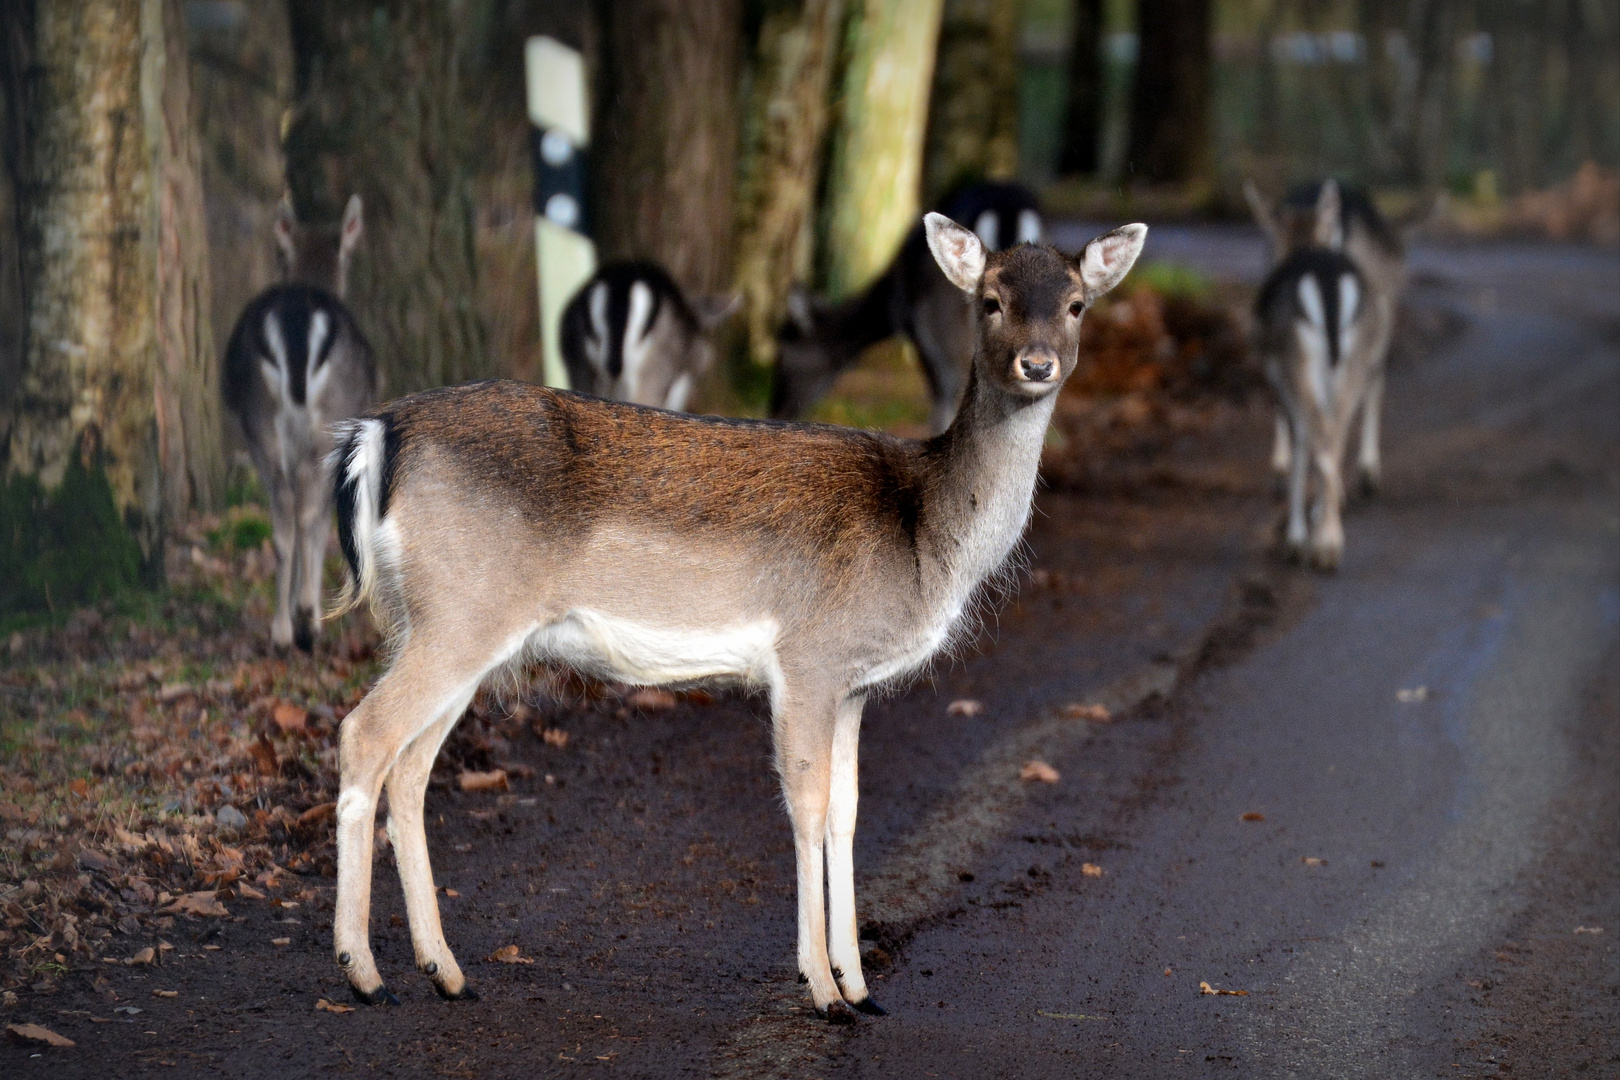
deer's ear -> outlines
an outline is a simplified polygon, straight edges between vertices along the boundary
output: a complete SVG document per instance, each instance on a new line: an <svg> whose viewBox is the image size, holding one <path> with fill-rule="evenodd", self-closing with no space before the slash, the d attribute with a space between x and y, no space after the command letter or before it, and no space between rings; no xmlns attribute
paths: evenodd
<svg viewBox="0 0 1620 1080"><path fill-rule="evenodd" d="M1088 302L1104 295L1120 283L1133 266L1142 250L1148 230L1145 224L1136 223L1126 225L1092 240L1076 259Z"/></svg>
<svg viewBox="0 0 1620 1080"><path fill-rule="evenodd" d="M735 313L741 306L743 298L739 292L724 295L694 297L690 303L702 329L711 330L721 325Z"/></svg>
<svg viewBox="0 0 1620 1080"><path fill-rule="evenodd" d="M983 245L976 234L939 213L928 213L924 220L926 236L930 250L947 279L966 293L975 293L985 271L985 253Z"/></svg>

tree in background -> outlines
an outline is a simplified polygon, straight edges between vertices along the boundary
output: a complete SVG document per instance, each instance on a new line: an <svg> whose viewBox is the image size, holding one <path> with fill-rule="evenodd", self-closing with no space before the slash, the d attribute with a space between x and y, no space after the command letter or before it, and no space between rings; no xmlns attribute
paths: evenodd
<svg viewBox="0 0 1620 1080"><path fill-rule="evenodd" d="M192 119L186 38L181 0L36 0L30 13L8 12L7 31L29 33L27 73L10 72L5 81L25 135L19 205L22 292L26 303L26 329L4 460L6 475L33 478L47 490L60 486L76 457L104 470L117 511L131 527L150 566L158 564L164 525L215 501L221 474L218 392L209 311L210 283L198 153Z"/></svg>
<svg viewBox="0 0 1620 1080"><path fill-rule="evenodd" d="M1103 117L1104 72L1102 56L1103 0L1074 0L1068 65L1064 128L1057 171L1061 175L1093 174L1100 166Z"/></svg>
<svg viewBox="0 0 1620 1080"><path fill-rule="evenodd" d="M1137 19L1139 48L1132 102L1127 172L1137 179L1158 183L1203 181L1210 178L1213 164L1212 129L1212 0L1139 0Z"/></svg>
<svg viewBox="0 0 1620 1080"><path fill-rule="evenodd" d="M738 65L742 50L741 0L616 0L601 7L601 52L592 146L593 229L601 258L652 258L664 264L682 287L692 293L712 293L729 287L738 135Z"/></svg>
<svg viewBox="0 0 1620 1080"><path fill-rule="evenodd" d="M845 38L845 70L836 91L836 117L821 213L821 278L826 291L836 298L857 292L884 270L917 217L923 146L942 5L941 0L853 0Z"/></svg>
<svg viewBox="0 0 1620 1080"><path fill-rule="evenodd" d="M473 213L466 166L470 141L476 137L460 94L456 13L441 0L391 0L376 4L333 3L328 0L288 0L295 76L295 106L284 143L289 185L300 220L335 225L351 192L363 195L367 228L349 281L349 299L376 350L391 395L490 375L496 371L486 349L478 307Z"/></svg>
<svg viewBox="0 0 1620 1080"><path fill-rule="evenodd" d="M931 206L950 190L966 182L988 179L1009 180L1016 176L1018 164L1018 33L1022 4L1017 0L944 0L928 116L924 169L923 199Z"/></svg>
<svg viewBox="0 0 1620 1080"><path fill-rule="evenodd" d="M739 176L735 284L743 299L747 354L756 365L774 363L777 329L784 317L787 294L794 282L808 281L813 270L815 204L831 110L829 96L843 22L844 0L783 0L767 4L757 31L749 93L745 104L742 161Z"/></svg>

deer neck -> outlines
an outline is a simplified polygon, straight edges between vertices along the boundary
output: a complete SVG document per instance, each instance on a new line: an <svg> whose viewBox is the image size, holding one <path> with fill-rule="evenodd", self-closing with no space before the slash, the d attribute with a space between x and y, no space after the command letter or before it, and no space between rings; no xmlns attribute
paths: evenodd
<svg viewBox="0 0 1620 1080"><path fill-rule="evenodd" d="M972 373L961 406L950 428L929 443L936 466L926 520L920 525L935 571L934 580L947 604L959 607L982 581L1001 567L1019 542L1028 519L1045 435L1056 400L1056 391L1034 401L1007 394L985 384Z"/></svg>

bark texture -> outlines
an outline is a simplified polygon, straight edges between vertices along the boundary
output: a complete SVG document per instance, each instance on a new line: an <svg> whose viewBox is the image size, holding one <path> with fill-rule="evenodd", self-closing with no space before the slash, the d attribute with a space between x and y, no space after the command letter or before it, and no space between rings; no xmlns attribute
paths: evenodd
<svg viewBox="0 0 1620 1080"><path fill-rule="evenodd" d="M823 204L822 280L826 291L837 299L857 292L884 271L917 217L928 107L942 10L941 0L853 0L844 43L846 63L836 103L837 113Z"/></svg>
<svg viewBox="0 0 1620 1080"><path fill-rule="evenodd" d="M47 488L60 484L70 459L87 441L99 451L120 510L129 521L149 558L159 547L164 524L213 503L221 470L218 396L209 315L209 274L197 146L193 134L183 9L179 0L38 0L34 12L34 63L28 97L28 184L23 210L23 274L28 316L25 351L7 448L7 471L37 476Z"/></svg>
<svg viewBox="0 0 1620 1080"><path fill-rule="evenodd" d="M468 129L460 95L456 22L453 7L438 0L391 0L369 5L334 4L323 0L288 0L295 69L295 106L284 144L289 185L300 221L336 226L349 195L358 191L365 204L365 232L349 278L349 303L375 348L390 395L492 375L478 308L474 227L465 160L476 131Z"/></svg>
<svg viewBox="0 0 1620 1080"><path fill-rule="evenodd" d="M617 0L602 7L600 76L594 120L592 166L594 233L602 259L647 258L661 262L688 293L711 293L729 287L738 137L738 66L741 50L741 0Z"/></svg>
<svg viewBox="0 0 1620 1080"><path fill-rule="evenodd" d="M743 298L748 354L757 365L775 362L776 330L784 317L787 294L795 281L807 281L813 272L815 197L821 172L830 110L829 91L835 65L844 8L843 0L790 0L769 7L759 29L744 131L745 144L739 182L735 285Z"/></svg>
<svg viewBox="0 0 1620 1080"><path fill-rule="evenodd" d="M1132 96L1132 115L1127 168L1134 178L1151 182L1189 182L1209 179L1212 171L1212 43L1211 0L1140 0L1138 7L1139 56Z"/></svg>
<svg viewBox="0 0 1620 1080"><path fill-rule="evenodd" d="M930 206L959 184L980 180L1008 180L1016 176L1018 161L1018 29L1021 4L1016 0L944 0L927 129L924 200Z"/></svg>
<svg viewBox="0 0 1620 1080"><path fill-rule="evenodd" d="M1103 11L1102 0L1075 0L1073 6L1074 20L1071 33L1064 129L1060 150L1058 170L1063 176L1095 173L1100 165L1103 113L1104 71L1101 51Z"/></svg>

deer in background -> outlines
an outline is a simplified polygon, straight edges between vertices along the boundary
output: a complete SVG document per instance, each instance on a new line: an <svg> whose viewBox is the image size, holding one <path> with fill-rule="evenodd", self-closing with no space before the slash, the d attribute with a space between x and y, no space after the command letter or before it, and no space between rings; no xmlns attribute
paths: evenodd
<svg viewBox="0 0 1620 1080"><path fill-rule="evenodd" d="M607 398L683 412L696 381L713 366L716 351L706 335L725 321L740 305L741 296L687 298L667 272L654 262L626 261L603 265L566 305L561 319L560 346L573 389Z"/></svg>
<svg viewBox="0 0 1620 1080"><path fill-rule="evenodd" d="M361 1002L393 1004L368 944L375 815L383 785L417 966L446 998L472 996L442 933L423 825L424 792L438 748L484 682L531 659L557 661L602 678L648 686L728 679L769 692L776 765L792 825L798 880L798 963L818 1013L835 1023L878 1011L861 974L853 877L858 731L865 701L921 671L958 633L980 587L1006 565L1028 522L1044 436L1062 383L1075 367L1083 310L1124 278L1142 248L1146 227L1132 224L1095 239L1073 259L1042 245L990 253L976 235L940 215L927 216L927 244L946 279L972 304L976 349L961 407L947 431L926 441L828 426L690 416L498 380L411 395L347 426L333 457L340 541L350 570L345 605L367 602L394 644L392 665L341 726L334 956Z"/></svg>
<svg viewBox="0 0 1620 1080"><path fill-rule="evenodd" d="M931 396L930 431L942 432L953 417L967 379L973 345L973 317L960 291L948 281L931 255L921 222L908 235L887 271L858 295L838 305L829 304L797 289L789 297L789 319L781 334L773 386L772 415L797 419L827 393L840 373L851 366L865 348L899 334L914 343L928 381ZM993 251L1042 240L1042 223L1035 195L1017 184L982 183L967 186L941 202L942 215L972 228L986 249Z"/></svg>
<svg viewBox="0 0 1620 1080"><path fill-rule="evenodd" d="M1345 543L1341 517L1345 494L1342 463L1358 408L1362 418L1360 458L1362 481L1371 490L1379 476L1378 433L1385 363L1393 327L1400 279L1398 247L1390 248L1370 205L1360 198L1345 201L1338 183L1330 179L1318 187L1309 213L1285 202L1283 215L1270 215L1250 184L1248 189L1258 215L1278 246L1280 261L1263 284L1256 305L1256 347L1280 402L1273 466L1285 472L1288 505L1284 541L1287 553L1326 570L1340 564Z"/></svg>
<svg viewBox="0 0 1620 1080"><path fill-rule="evenodd" d="M343 300L351 257L363 230L362 201L353 195L336 232L305 227L296 222L290 201L282 201L273 230L286 283L269 288L249 303L233 329L224 354L224 402L240 424L251 457L269 499L277 564L277 608L270 625L274 645L312 650L320 619L323 565L332 514L331 487L324 465L334 445L332 423L354 417L371 406L379 389L372 351Z"/></svg>

